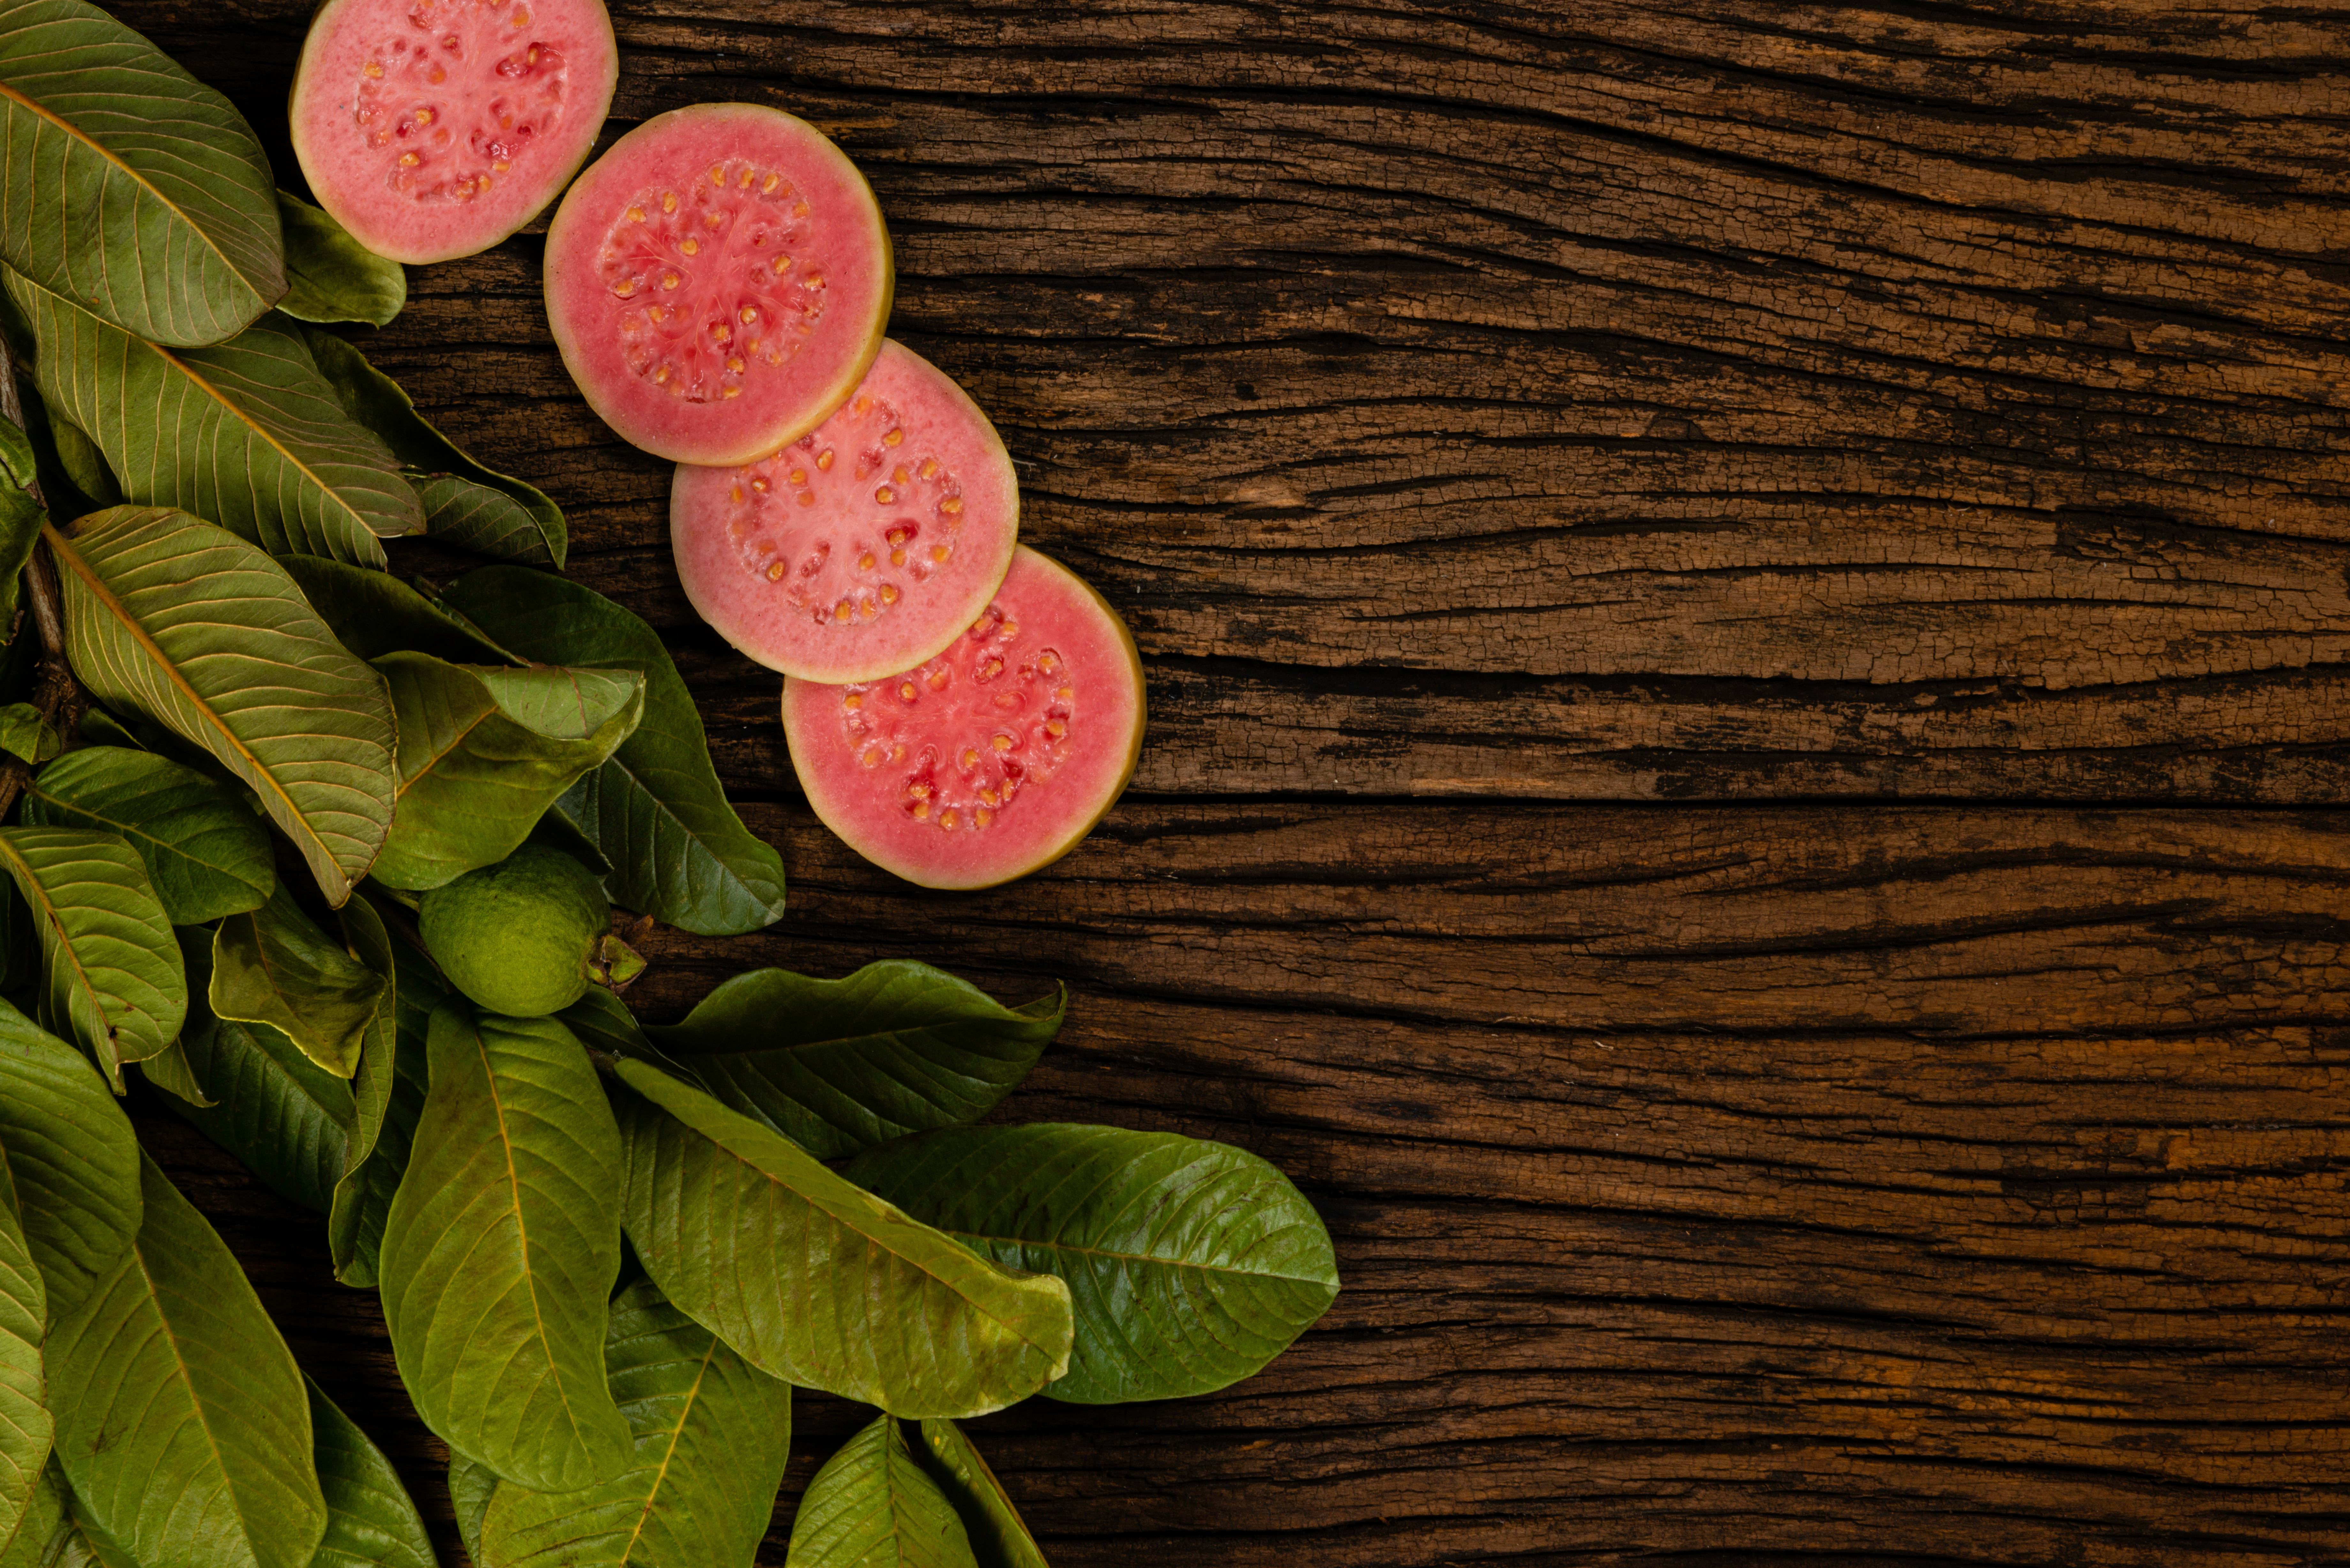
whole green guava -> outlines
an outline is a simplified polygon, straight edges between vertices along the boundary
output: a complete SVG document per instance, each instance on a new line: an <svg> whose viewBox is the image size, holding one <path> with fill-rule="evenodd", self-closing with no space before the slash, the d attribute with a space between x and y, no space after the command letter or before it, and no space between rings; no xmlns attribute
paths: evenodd
<svg viewBox="0 0 2350 1568"><path fill-rule="evenodd" d="M556 849L526 844L499 863L472 871L422 896L419 920L427 950L447 978L474 1003L495 1013L526 1017L553 1013L578 1000L590 982L590 963L608 929L609 906L596 878L578 861Z"/></svg>

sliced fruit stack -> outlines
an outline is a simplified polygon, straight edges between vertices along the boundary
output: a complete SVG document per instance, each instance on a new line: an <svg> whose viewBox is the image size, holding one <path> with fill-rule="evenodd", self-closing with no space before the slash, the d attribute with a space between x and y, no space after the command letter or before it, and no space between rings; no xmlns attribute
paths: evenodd
<svg viewBox="0 0 2350 1568"><path fill-rule="evenodd" d="M700 613L740 651L786 677L782 715L795 766L817 815L858 853L907 880L939 888L982 888L1027 874L1071 850L1110 807L1132 774L1144 727L1143 678L1132 639L1116 611L1065 568L1017 545L1019 493L1012 462L989 420L948 375L883 336L894 286L889 244L872 191L837 148L806 122L765 107L724 103L681 109L652 119L623 138L567 192L548 233L545 294L553 330L576 383L608 424L644 450L679 462L671 493L671 536L682 585Z"/></svg>

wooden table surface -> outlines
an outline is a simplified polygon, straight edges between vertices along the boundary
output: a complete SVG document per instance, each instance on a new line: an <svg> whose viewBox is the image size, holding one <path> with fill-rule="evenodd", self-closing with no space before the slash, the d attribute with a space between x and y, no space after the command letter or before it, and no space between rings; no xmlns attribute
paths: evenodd
<svg viewBox="0 0 2350 1568"><path fill-rule="evenodd" d="M575 574L664 628L704 708L723 777L790 870L792 913L756 938L656 937L644 1010L670 1017L731 971L775 962L829 976L885 955L931 959L1016 1000L1066 979L1072 1023L1006 1115L1173 1129L1241 1143L1294 1172L1336 1236L1347 1288L1328 1318L1263 1376L1215 1397L1103 1409L1035 1401L974 1428L1057 1565L2069 1564L2263 1568L2350 1562L2350 8L2198 0L1606 0L1260 3L624 0L616 126L707 99L777 104L828 130L871 176L899 244L895 334L971 387L1023 465L1026 538L1084 572L1128 615L1149 660L1153 725L1135 788L1087 845L1050 872L983 896L920 894L847 856L797 800L775 711L777 686L694 621L669 566L665 466L620 445L574 395L544 325L536 235L412 275L410 310L367 348L481 457L539 482L570 510ZM248 1262L300 1355L395 1453L448 1536L434 1450L400 1396L373 1297L331 1284L319 1229L183 1129L148 1125ZM277 150L304 0L128 0L119 11L236 99ZM862 1412L808 1397L767 1564L781 1565L791 1497Z"/></svg>

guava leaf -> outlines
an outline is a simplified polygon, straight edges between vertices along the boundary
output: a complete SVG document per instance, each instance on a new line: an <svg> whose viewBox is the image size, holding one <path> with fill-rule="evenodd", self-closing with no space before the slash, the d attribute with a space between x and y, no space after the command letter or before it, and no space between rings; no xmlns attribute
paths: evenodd
<svg viewBox="0 0 2350 1568"><path fill-rule="evenodd" d="M313 1433L302 1376L238 1263L213 1229L150 1160L141 1159L144 1217L136 1242L108 1278L53 1329L49 1346L59 1455L73 1490L96 1525L122 1545L140 1568L307 1568L326 1529L326 1507L312 1455Z"/></svg>
<svg viewBox="0 0 2350 1568"><path fill-rule="evenodd" d="M20 376L17 388L26 414L23 427L35 452L39 486L47 506L56 516L69 519L120 503L120 493L97 448L67 421L52 418L35 384ZM0 289L0 313L13 312Z"/></svg>
<svg viewBox="0 0 2350 1568"><path fill-rule="evenodd" d="M394 803L392 718L380 677L336 642L282 567L238 536L176 511L121 508L83 518L70 539L48 531L63 582L69 657L75 671L100 701L152 718L212 755L257 793L266 811L299 849L330 903L340 905L372 861L389 831Z"/></svg>
<svg viewBox="0 0 2350 1568"><path fill-rule="evenodd" d="M163 1051L137 1063L142 1075L154 1086L164 1091L192 1107L202 1110L213 1108L218 1103L197 1078L183 1044L186 1036L183 1029L182 1036ZM192 1011L196 999L192 992Z"/></svg>
<svg viewBox="0 0 2350 1568"><path fill-rule="evenodd" d="M790 1538L788 1564L795 1568L978 1568L972 1544L958 1513L910 1449L895 1419L886 1415L858 1432L817 1472L801 1499Z"/></svg>
<svg viewBox="0 0 2350 1568"><path fill-rule="evenodd" d="M287 554L277 559L342 645L364 660L398 651L418 651L462 664L523 663L467 623L447 613L407 584L386 573L312 556Z"/></svg>
<svg viewBox="0 0 2350 1568"><path fill-rule="evenodd" d="M144 1568L90 1517L85 1504L67 1486L59 1489L64 1510L43 1560L45 1568Z"/></svg>
<svg viewBox="0 0 2350 1568"><path fill-rule="evenodd" d="M966 1434L954 1422L932 1419L920 1423L921 1444L914 1449L925 1470L954 1509L964 1526L978 1568L1048 1568L1045 1557L1000 1483Z"/></svg>
<svg viewBox="0 0 2350 1568"><path fill-rule="evenodd" d="M660 635L639 618L593 591L562 578L517 567L494 566L472 572L443 595L443 604L526 659L555 665L642 670L647 680L644 718L609 760L576 784L556 807L590 839L615 868L608 887L615 902L699 935L731 935L759 929L782 918L785 877L779 854L743 827L716 778L701 719Z"/></svg>
<svg viewBox="0 0 2350 1568"><path fill-rule="evenodd" d="M14 1203L0 1199L0 1540L7 1540L28 1516L50 1449L54 1421L47 1406L43 1351L47 1309L47 1289Z"/></svg>
<svg viewBox="0 0 2350 1568"><path fill-rule="evenodd" d="M771 1517L789 1455L790 1387L759 1372L663 1299L650 1281L639 1280L613 1301L605 1352L609 1385L633 1435L633 1458L627 1470L610 1481L576 1492L548 1494L502 1485L495 1490L480 1526L476 1568L740 1568L752 1563Z"/></svg>
<svg viewBox="0 0 2350 1568"><path fill-rule="evenodd" d="M154 893L142 861L120 835L74 828L21 826L0 830L0 861L32 910L43 953L43 1023L69 1032L120 1088L120 1064L155 1055L176 1038L188 1006L185 981L170 924Z"/></svg>
<svg viewBox="0 0 2350 1568"><path fill-rule="evenodd" d="M285 241L285 266L289 286L276 308L304 322L348 322L383 326L397 317L407 300L405 268L366 249L327 212L280 189L275 192Z"/></svg>
<svg viewBox="0 0 2350 1568"><path fill-rule="evenodd" d="M150 753L94 745L56 759L36 775L25 794L24 819L29 825L108 831L120 835L141 858L163 909L174 926L197 925L258 908L277 886L268 831L239 796L213 778L179 763Z"/></svg>
<svg viewBox="0 0 2350 1568"><path fill-rule="evenodd" d="M434 1012L429 1031L430 1087L406 1172L390 1210L380 1258L380 1290L399 1370L421 1416L451 1447L531 1490L571 1491L617 1476L629 1461L629 1432L605 1384L602 1352L608 1299L620 1263L616 1199L623 1169L619 1136L592 1066L577 1041L555 1020L479 1015L454 999Z"/></svg>
<svg viewBox="0 0 2350 1568"><path fill-rule="evenodd" d="M67 1520L65 1484L53 1453L39 1476L14 1533L0 1547L0 1568L58 1568L59 1559L53 1558L48 1548Z"/></svg>
<svg viewBox="0 0 2350 1568"><path fill-rule="evenodd" d="M423 1521L390 1460L364 1432L306 1376L318 1473L328 1511L327 1533L309 1568L439 1568Z"/></svg>
<svg viewBox="0 0 2350 1568"><path fill-rule="evenodd" d="M192 1077L213 1105L182 1104L174 1108L288 1200L324 1214L329 1209L333 1187L344 1166L353 1110L350 1086L311 1063L282 1033L266 1025L217 1020L200 1035L183 1035L181 1044Z"/></svg>
<svg viewBox="0 0 2350 1568"><path fill-rule="evenodd" d="M20 575L28 560L47 512L34 493L39 480L39 463L34 443L26 429L0 417L0 634L16 609Z"/></svg>
<svg viewBox="0 0 2350 1568"><path fill-rule="evenodd" d="M993 1107L1023 1079L1060 1028L1066 1006L1063 991L1016 1009L1006 1008L966 982L920 962L885 960L837 981L816 980L775 968L745 972L724 981L679 1024L646 1027L645 1035L671 1058L691 1065L712 1094L734 1107L764 1117L819 1159L833 1160L910 1132L972 1123Z"/></svg>
<svg viewBox="0 0 2350 1568"><path fill-rule="evenodd" d="M484 1466L452 1451L447 1469L446 1479L454 1521L469 1561L478 1568L482 1561L480 1538L483 1521L500 1482L495 1474Z"/></svg>
<svg viewBox="0 0 2350 1568"><path fill-rule="evenodd" d="M40 1029L11 1005L0 1001L0 1190L11 1200L44 1279L52 1317L72 1311L115 1268L130 1247L141 1221L140 1153L131 1126L88 1057Z"/></svg>
<svg viewBox="0 0 2350 1568"><path fill-rule="evenodd" d="M224 919L216 929L210 997L213 1011L220 1019L268 1025L283 1032L307 1057L338 1078L349 1079L357 1070L363 1033L376 1015L388 981L354 958L307 915L282 886L259 909Z"/></svg>
<svg viewBox="0 0 2350 1568"><path fill-rule="evenodd" d="M338 916L350 953L381 980L384 988L361 1034L359 1066L350 1084L354 1112L329 1201L329 1244L338 1278L343 1278L358 1255L372 1185L368 1169L387 1119L397 1084L399 1045L396 950L393 937L378 908L364 895L347 902ZM371 1262L364 1280L345 1282L373 1284Z"/></svg>
<svg viewBox="0 0 2350 1568"><path fill-rule="evenodd" d="M0 11L0 261L142 338L182 346L218 343L256 318L286 292L278 216L266 157L247 123L226 99L196 80L133 30L82 0L10 0Z"/></svg>
<svg viewBox="0 0 2350 1568"><path fill-rule="evenodd" d="M1318 1214L1281 1172L1257 1156L1227 1145L1169 1135L1069 1123L933 1131L868 1152L845 1166L843 1174L1004 1266L1054 1274L1068 1282L1076 1314L1076 1347L1066 1376L1045 1391L1048 1397L1087 1404L1170 1398L1217 1390L1257 1372L1325 1313L1339 1288L1332 1246Z"/></svg>
<svg viewBox="0 0 2350 1568"><path fill-rule="evenodd" d="M567 535L563 513L548 496L528 483L488 468L470 457L421 415L405 391L390 378L372 366L354 345L315 329L309 335L316 361L350 417L380 437L411 476L427 515L427 531L448 543L488 556L560 570L567 554Z"/></svg>
<svg viewBox="0 0 2350 1568"><path fill-rule="evenodd" d="M380 536L420 533L425 523L421 504L381 442L347 416L321 378L296 323L276 316L213 348L166 349L127 334L15 275L5 275L5 289L30 324L37 343L35 375L51 415L71 422L99 449L129 503L178 508L208 519L275 553L299 551L379 567L386 562Z"/></svg>
<svg viewBox="0 0 2350 1568"><path fill-rule="evenodd" d="M623 1058L614 1070L634 1093L615 1095L629 1150L624 1222L642 1264L668 1298L768 1375L918 1417L984 1414L1032 1394L1066 1370L1073 1330L1066 1288L1057 1280L1007 1272L845 1180L786 1138L643 1062Z"/></svg>
<svg viewBox="0 0 2350 1568"><path fill-rule="evenodd" d="M372 875L389 886L415 891L441 887L468 871L503 860L521 845L550 805L584 774L604 763L636 726L643 711L644 677L632 670L524 669L452 664L422 653L400 652L375 660L391 695L399 739L399 809Z"/></svg>
<svg viewBox="0 0 2350 1568"><path fill-rule="evenodd" d="M36 708L27 702L15 702L0 708L0 749L30 763L43 763L57 754L62 743L60 738Z"/></svg>
<svg viewBox="0 0 2350 1568"><path fill-rule="evenodd" d="M202 929L182 929L177 932L192 990L190 1018L178 1044L189 1077L212 1106L187 1103L174 1109L234 1155L282 1197L323 1213L345 1163L356 1112L352 1085L312 1063L281 1031L269 1025L218 1019L209 1005L216 938ZM174 1085L158 1084L178 1095Z"/></svg>
<svg viewBox="0 0 2350 1568"><path fill-rule="evenodd" d="M406 940L394 942L393 1033L396 1041L391 1078L382 1120L367 1158L347 1179L351 1182L350 1206L330 1219L329 1238L339 1282L361 1287L377 1285L381 1241L390 1208L405 1171L427 1093L429 1023L432 1013L452 993L430 961ZM361 1075L356 1082L362 1096L369 1069L363 1051Z"/></svg>

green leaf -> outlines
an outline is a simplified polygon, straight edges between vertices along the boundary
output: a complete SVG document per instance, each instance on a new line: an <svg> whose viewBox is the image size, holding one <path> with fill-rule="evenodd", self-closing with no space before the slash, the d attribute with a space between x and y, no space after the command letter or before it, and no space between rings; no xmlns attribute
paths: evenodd
<svg viewBox="0 0 2350 1568"><path fill-rule="evenodd" d="M380 536L422 532L422 506L381 442L346 415L318 371L297 324L276 316L213 348L166 349L127 334L14 275L5 275L6 291L31 324L38 347L34 371L50 412L79 428L101 452L125 498L132 504L176 507L208 519L275 553L300 551L380 567L385 560Z"/></svg>
<svg viewBox="0 0 2350 1568"><path fill-rule="evenodd" d="M27 431L0 417L0 636L5 636L6 625L16 610L19 579L47 514L36 493L39 482L39 459Z"/></svg>
<svg viewBox="0 0 2350 1568"><path fill-rule="evenodd" d="M0 1548L0 1568L50 1568L49 1546L67 1521L65 1482L53 1454L39 1477L14 1534Z"/></svg>
<svg viewBox="0 0 2350 1568"><path fill-rule="evenodd" d="M277 559L342 646L366 660L400 650L427 653L455 663L523 663L466 622L451 615L402 581L386 573L312 556L287 554Z"/></svg>
<svg viewBox="0 0 2350 1568"><path fill-rule="evenodd" d="M0 830L0 862L33 911L43 953L43 1023L68 1030L120 1088L120 1064L158 1054L176 1038L188 1006L185 981L171 928L137 853L117 834L73 828L23 826Z"/></svg>
<svg viewBox="0 0 2350 1568"><path fill-rule="evenodd" d="M208 344L231 337L286 292L279 225L266 158L248 125L226 99L196 80L138 34L82 0L15 0L0 6L0 261L140 337L177 346Z"/></svg>
<svg viewBox="0 0 2350 1568"><path fill-rule="evenodd" d="M1005 1008L970 984L920 962L885 960L838 981L819 981L775 968L742 973L725 981L677 1025L647 1027L645 1035L671 1057L691 1066L712 1092L735 1108L763 1116L820 1159L833 1160L907 1133L973 1122L995 1106L1023 1079L1060 1028L1066 1009L1065 990L1016 1009Z"/></svg>
<svg viewBox="0 0 2350 1568"><path fill-rule="evenodd" d="M102 1283L53 1330L50 1349L59 1455L73 1489L97 1525L122 1545L141 1568L307 1568L325 1531L326 1507L312 1457L312 1428L302 1376L234 1256L209 1225L150 1161L141 1160L144 1218L136 1243Z"/></svg>
<svg viewBox="0 0 2350 1568"><path fill-rule="evenodd" d="M390 1460L364 1432L306 1376L317 1469L328 1514L325 1537L309 1568L438 1568L423 1521Z"/></svg>
<svg viewBox="0 0 2350 1568"><path fill-rule="evenodd" d="M150 716L209 753L257 793L269 815L300 850L331 904L344 902L388 835L393 809L393 729L381 679L335 641L281 566L232 534L177 512L123 508L81 519L71 540L48 533L63 580L70 659L77 674L99 701Z"/></svg>
<svg viewBox="0 0 2350 1568"><path fill-rule="evenodd" d="M324 1213L345 1162L356 1113L352 1086L312 1063L282 1031L265 1024L218 1019L203 999L214 984L213 958L217 940L201 929L181 929L178 935L194 995L189 1023L179 1042L189 1076L213 1106L180 1106L177 1111L289 1200Z"/></svg>
<svg viewBox="0 0 2350 1568"><path fill-rule="evenodd" d="M218 1104L197 1077L183 1044L186 1035L183 1029L182 1039L156 1054L138 1063L141 1074L151 1084L196 1109L212 1109ZM192 1017L197 999L192 992Z"/></svg>
<svg viewBox="0 0 2350 1568"><path fill-rule="evenodd" d="M729 935L759 929L782 917L785 877L779 854L743 827L716 779L701 719L659 633L635 616L589 589L543 573L501 566L479 569L454 584L442 602L527 659L572 667L640 670L647 676L644 718L610 760L575 784L558 806L615 867L609 890L615 902L699 935Z"/></svg>
<svg viewBox="0 0 2350 1568"><path fill-rule="evenodd" d="M921 1446L915 1450L926 1472L956 1511L965 1528L978 1568L1047 1568L1045 1559L993 1471L960 1428L949 1420L924 1420L920 1425Z"/></svg>
<svg viewBox="0 0 2350 1568"><path fill-rule="evenodd" d="M375 254L352 237L330 213L280 189L275 193L285 240L285 266L290 286L276 308L304 322L349 322L385 326L400 313L408 297L405 273L401 265Z"/></svg>
<svg viewBox="0 0 2350 1568"><path fill-rule="evenodd" d="M484 1517L501 1483L495 1474L484 1466L452 1451L445 1476L455 1522L469 1561L478 1568L482 1561L480 1537Z"/></svg>
<svg viewBox="0 0 2350 1568"><path fill-rule="evenodd" d="M27 702L15 702L0 708L0 748L30 763L43 763L57 755L62 744L59 736L36 708Z"/></svg>
<svg viewBox="0 0 2350 1568"><path fill-rule="evenodd" d="M886 1415L859 1431L821 1468L802 1497L790 1538L787 1568L978 1568L970 1540L958 1514L907 1445L896 1421Z"/></svg>
<svg viewBox="0 0 2350 1568"><path fill-rule="evenodd" d="M120 493L101 455L85 435L65 420L53 418L30 379L19 377L18 389L26 411L24 428L36 454L38 483L48 509L57 517L71 519L120 502ZM14 312L0 289L0 315ZM33 348L26 334L24 353L29 358Z"/></svg>
<svg viewBox="0 0 2350 1568"><path fill-rule="evenodd" d="M433 966L411 942L404 940L393 943L394 989L391 994L396 1042L392 1075L383 1117L371 1150L356 1173L354 1208L330 1219L330 1240L340 1282L360 1287L377 1285L381 1239L390 1206L404 1174L427 1094L429 1023L432 1013L452 993ZM366 1095L367 1054L363 1052L359 1094Z"/></svg>
<svg viewBox="0 0 2350 1568"><path fill-rule="evenodd" d="M640 1061L621 1059L615 1072L636 1094L616 1096L628 1146L626 1229L645 1268L669 1298L768 1375L915 1417L977 1415L1015 1403L1066 1369L1072 1327L1067 1292L1058 1280L1005 1272L843 1179L788 1139Z"/></svg>
<svg viewBox="0 0 2350 1568"><path fill-rule="evenodd" d="M52 1316L69 1312L83 1301L99 1280L110 1274L130 1247L141 1219L140 1156L132 1127L88 1058L37 1027L15 1008L0 1001L0 1188L14 1203L33 1256L43 1272Z"/></svg>
<svg viewBox="0 0 2350 1568"><path fill-rule="evenodd" d="M627 1465L630 1449L627 1426L604 1383L602 1350L607 1301L619 1266L619 1228L614 1204L623 1168L619 1134L593 1070L577 1042L556 1021L478 1015L454 1000L433 1013L429 1032L430 1088L406 1174L391 1206L380 1259L381 1294L400 1371L421 1416L452 1448L533 1490L569 1491L614 1477Z"/></svg>
<svg viewBox="0 0 2350 1568"><path fill-rule="evenodd" d="M47 1403L43 1361L47 1304L46 1286L14 1203L0 1199L0 1540L8 1539L28 1515L50 1449L53 1423Z"/></svg>
<svg viewBox="0 0 2350 1568"><path fill-rule="evenodd" d="M359 1063L350 1085L354 1113L330 1200L329 1243L338 1279L348 1283L373 1285L372 1254L360 1280L348 1277L360 1252L373 1185L369 1170L388 1117L398 1082L399 1022L396 947L383 915L366 896L348 901L338 915L349 952L384 982L376 1008L361 1033ZM375 1231L380 1244L380 1220Z"/></svg>
<svg viewBox="0 0 2350 1568"><path fill-rule="evenodd" d="M52 1537L45 1560L45 1568L143 1568L90 1517L86 1505L68 1486L61 1486L60 1494L65 1506L63 1517Z"/></svg>
<svg viewBox="0 0 2350 1568"><path fill-rule="evenodd" d="M643 711L644 677L634 671L459 665L404 651L375 661L390 691L399 738L399 812L372 875L391 887L419 891L441 887L470 870L503 860L523 843L546 810L584 774L604 763L636 726Z"/></svg>
<svg viewBox="0 0 2350 1568"><path fill-rule="evenodd" d="M862 1154L843 1173L1005 1266L1053 1273L1067 1281L1076 1310L1076 1346L1066 1376L1045 1391L1050 1397L1087 1404L1176 1397L1218 1390L1260 1370L1326 1311L1339 1286L1328 1233L1310 1202L1271 1164L1238 1147L1171 1135L1068 1123L931 1132Z"/></svg>
<svg viewBox="0 0 2350 1568"><path fill-rule="evenodd" d="M750 1568L768 1523L789 1455L790 1387L757 1371L664 1300L650 1281L638 1281L614 1300L606 1345L608 1379L634 1439L633 1459L627 1470L609 1482L578 1491L553 1494L498 1486L480 1526L479 1568Z"/></svg>
<svg viewBox="0 0 2350 1568"><path fill-rule="evenodd" d="M537 488L478 463L420 415L406 392L390 377L376 369L355 347L332 335L314 330L308 334L316 361L350 417L380 437L411 477L427 517L427 532L449 544L501 559L561 570L568 547L562 511Z"/></svg>
<svg viewBox="0 0 2350 1568"><path fill-rule="evenodd" d="M163 910L175 926L196 925L260 907L276 886L268 831L233 789L194 769L158 755L109 745L79 749L43 767L25 794L25 821L30 825L109 831L121 836L140 857Z"/></svg>
<svg viewBox="0 0 2350 1568"><path fill-rule="evenodd" d="M388 985L383 977L359 961L310 919L282 886L259 909L224 919L216 929L210 997L213 1011L220 1019L268 1025L283 1032L306 1056L338 1078L349 1079L357 1071L363 1034L376 1015Z"/></svg>

